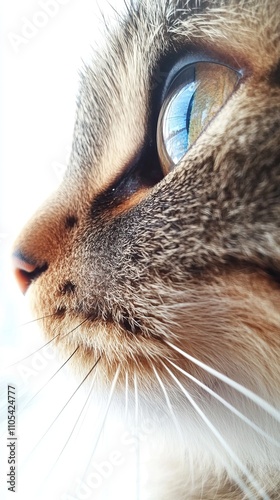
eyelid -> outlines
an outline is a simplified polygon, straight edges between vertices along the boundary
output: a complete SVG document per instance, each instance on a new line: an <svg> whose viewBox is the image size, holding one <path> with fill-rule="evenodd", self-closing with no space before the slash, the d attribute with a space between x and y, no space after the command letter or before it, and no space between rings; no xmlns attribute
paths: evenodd
<svg viewBox="0 0 280 500"><path fill-rule="evenodd" d="M228 63L224 62L221 58L208 55L204 52L197 52L193 51L179 58L177 62L173 65L166 78L164 86L162 92L160 106L162 105L172 90L173 83L179 76L182 71L188 66L198 63L213 63L228 67L230 69L237 72L241 79L244 75L244 71L241 67L233 66Z"/></svg>

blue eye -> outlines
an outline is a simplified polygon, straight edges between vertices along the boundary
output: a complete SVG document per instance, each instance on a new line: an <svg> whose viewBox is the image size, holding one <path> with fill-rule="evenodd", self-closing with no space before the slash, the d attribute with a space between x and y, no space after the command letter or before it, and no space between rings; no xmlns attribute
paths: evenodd
<svg viewBox="0 0 280 500"><path fill-rule="evenodd" d="M189 132L190 122L194 100L194 96L196 89L195 82L192 82L179 90L170 100L166 108L166 114L168 118L164 120L162 124L163 130L163 135L166 139L166 151L168 155L176 165L185 154L189 147Z"/></svg>
<svg viewBox="0 0 280 500"><path fill-rule="evenodd" d="M176 166L185 155L190 147L195 141L206 127L208 123L212 120L233 92L239 79L239 74L234 70L226 66L220 64L209 62L199 62L185 67L174 80L161 109L158 121L157 134L157 143L158 151L164 173L166 174Z"/></svg>

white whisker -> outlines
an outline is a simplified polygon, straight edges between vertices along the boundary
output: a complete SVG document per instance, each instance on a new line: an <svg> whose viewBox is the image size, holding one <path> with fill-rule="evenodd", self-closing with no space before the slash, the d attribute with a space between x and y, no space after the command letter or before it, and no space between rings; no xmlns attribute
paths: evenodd
<svg viewBox="0 0 280 500"><path fill-rule="evenodd" d="M120 365L119 365L116 371L111 387L108 398L107 404L105 410L99 430L97 434L97 437L95 441L89 461L84 473L84 477L85 477L97 447L104 427L107 417L112 400L115 390L120 371Z"/></svg>
<svg viewBox="0 0 280 500"><path fill-rule="evenodd" d="M47 381L32 397L21 409L19 413L21 414L24 409L28 406L30 405L30 404L35 398L50 382L63 368L70 360L75 354L78 351L79 347L77 347L74 351L59 368L59 369L55 371L55 372Z"/></svg>
<svg viewBox="0 0 280 500"><path fill-rule="evenodd" d="M56 465L60 459L70 440L81 418L88 403L89 399L92 394L92 392L94 384L97 374L96 370L95 372L86 399L81 409L73 427L65 443L58 456L44 480L44 483L46 483L51 475ZM40 487L44 486L42 484ZM94 365L93 369L96 366Z"/></svg>
<svg viewBox="0 0 280 500"><path fill-rule="evenodd" d="M92 392L94 384L97 374L97 372L95 372L89 389L88 394L84 403L81 409L74 425L70 434L67 439L67 440L60 453L54 465L57 463L63 453L73 434L80 420L89 401L89 399L92 394Z"/></svg>
<svg viewBox="0 0 280 500"><path fill-rule="evenodd" d="M262 498L264 500L270 500L269 496L264 492L262 487L257 481L246 466L241 461L239 458L231 448L220 433L197 404L189 393L180 382L170 369L163 363L165 368L185 395L192 406L205 423L210 430L217 439L228 454L238 467L242 473L248 480L254 488ZM244 493L248 494L249 498L252 498L252 492L248 488L248 487L241 478L237 476L232 472L231 473L235 480L238 485Z"/></svg>
<svg viewBox="0 0 280 500"><path fill-rule="evenodd" d="M178 366L173 362L169 360L166 360L179 371L196 384L202 388L220 402L226 407L234 414L242 420L259 434L266 438L269 442L277 447L280 447L280 443L268 434L266 432L253 422L241 412L222 397L206 385L190 374Z"/></svg>
<svg viewBox="0 0 280 500"><path fill-rule="evenodd" d="M75 331L79 328L85 323L88 321L88 318L85 319L75 327L71 330L65 334L61 336L59 336L59 340L62 340Z"/></svg>
<svg viewBox="0 0 280 500"><path fill-rule="evenodd" d="M128 408L129 390L129 385L128 376L128 372L126 372L125 377L125 421L127 421L128 413Z"/></svg>
<svg viewBox="0 0 280 500"><path fill-rule="evenodd" d="M203 369L205 371L214 376L234 389L248 398L274 418L276 421L280 422L280 412L266 401L262 398L249 389L236 382L220 372L193 357L168 341L164 341L168 346L179 353L187 359Z"/></svg>
<svg viewBox="0 0 280 500"><path fill-rule="evenodd" d="M181 434L182 434L182 431L180 427L177 419L171 404L170 399L167 392L163 382L156 369L154 366L155 365L152 365L154 372L162 390L166 401L167 406L169 410L174 424L177 431Z"/></svg>
<svg viewBox="0 0 280 500"><path fill-rule="evenodd" d="M138 384L136 371L134 371L134 384L135 406L135 421L136 443L136 495L136 499L139 500L140 498L140 453L139 432L139 405L138 388Z"/></svg>
<svg viewBox="0 0 280 500"><path fill-rule="evenodd" d="M139 404L138 391L137 376L135 372L134 373L134 388L135 406L135 425L136 429L138 429L139 421Z"/></svg>
<svg viewBox="0 0 280 500"><path fill-rule="evenodd" d="M92 367L86 375L72 394L71 396L63 406L55 418L41 437L37 443L32 450L29 457L26 459L28 460L48 433L58 419L65 409L69 403L73 398L77 392L89 376L97 365L101 358L99 357Z"/></svg>

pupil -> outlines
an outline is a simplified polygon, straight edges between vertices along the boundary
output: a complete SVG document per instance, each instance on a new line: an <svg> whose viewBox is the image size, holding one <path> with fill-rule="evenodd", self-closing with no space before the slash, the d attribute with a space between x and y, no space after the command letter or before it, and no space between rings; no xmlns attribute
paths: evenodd
<svg viewBox="0 0 280 500"><path fill-rule="evenodd" d="M188 105L188 107L186 117L186 128L188 139L187 149L189 146L189 132L190 128L191 118L193 107L194 102L195 92L193 92L192 96Z"/></svg>
<svg viewBox="0 0 280 500"><path fill-rule="evenodd" d="M188 135L191 121L191 117L195 91L196 89L196 82L191 82L183 87L172 97L166 110L163 126L163 137L165 141L167 153L172 160L174 164L177 164L187 151L188 147L189 139Z"/></svg>

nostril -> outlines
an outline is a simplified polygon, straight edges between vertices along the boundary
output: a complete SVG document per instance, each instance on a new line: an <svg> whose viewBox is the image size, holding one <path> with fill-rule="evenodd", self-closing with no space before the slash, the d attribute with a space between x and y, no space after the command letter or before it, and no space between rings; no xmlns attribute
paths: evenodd
<svg viewBox="0 0 280 500"><path fill-rule="evenodd" d="M40 266L34 264L29 261L19 253L15 253L12 257L13 265L16 278L21 291L25 294L32 281L36 278L46 270L48 266L47 264Z"/></svg>

